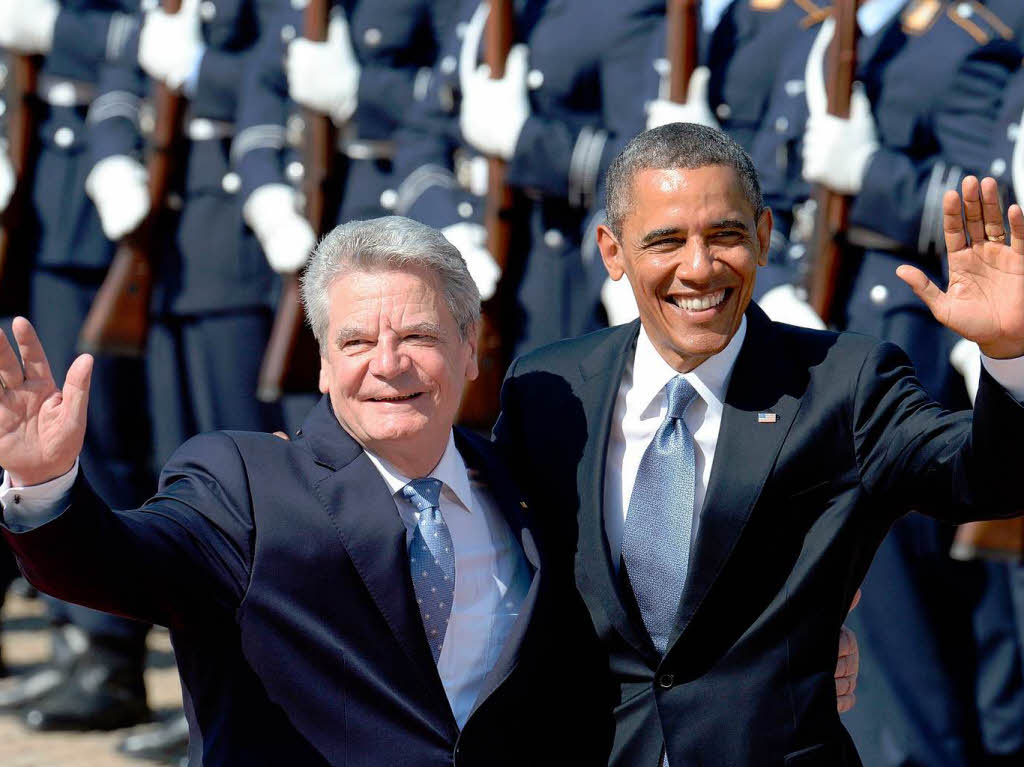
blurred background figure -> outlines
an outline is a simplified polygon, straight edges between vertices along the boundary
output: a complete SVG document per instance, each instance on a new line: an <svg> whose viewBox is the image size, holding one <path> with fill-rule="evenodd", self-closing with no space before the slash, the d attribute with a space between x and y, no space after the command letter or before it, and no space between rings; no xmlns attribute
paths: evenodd
<svg viewBox="0 0 1024 767"><path fill-rule="evenodd" d="M78 332L112 257L114 245L104 234L97 212L84 187L89 168L87 123L104 69L123 59L135 60L127 39L137 26L135 3L129 0L1 0L0 5L0 45L12 56L30 54L40 57L36 91L34 181L22 212L19 249L13 256L30 264L27 312L54 353L56 375L60 376L74 357ZM51 600L53 649L51 664L0 693L0 709L21 712L29 726L42 730L112 729L142 722L149 716L142 676L145 629L137 623ZM96 360L95 396L90 403L90 424L81 461L94 473L96 490L115 507L129 506L147 498L154 480L149 471L149 435L144 401L130 395L143 384L142 360L103 355Z"/></svg>
<svg viewBox="0 0 1024 767"><path fill-rule="evenodd" d="M857 80L849 120L826 114L824 55L834 27L823 18L800 36L781 62L767 113L752 147L780 235L773 243L770 266L757 285L761 295L775 284L804 284L815 216L812 183L851 196L849 243L837 293L837 326L894 341L909 354L926 389L948 407L966 407L966 390L949 357L955 339L936 323L894 271L900 263L914 263L942 284L941 195L969 173L989 173L987 138L999 109L1006 83L1021 61L1010 24L979 3L868 0L860 5ZM858 636L865 664L858 687L859 706L844 718L867 765L1017 764L1024 746L1020 645L1015 635L1007 572L998 565L953 562L948 555L955 529L914 515L897 522L881 547L863 584L864 602L849 620Z"/></svg>

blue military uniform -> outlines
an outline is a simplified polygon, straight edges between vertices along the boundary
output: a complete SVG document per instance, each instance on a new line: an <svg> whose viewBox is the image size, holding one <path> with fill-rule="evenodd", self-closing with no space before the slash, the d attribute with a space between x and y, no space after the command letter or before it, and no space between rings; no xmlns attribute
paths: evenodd
<svg viewBox="0 0 1024 767"><path fill-rule="evenodd" d="M598 259L580 256L585 216L600 197L599 183L609 163L637 130L636 118L649 95L637 83L637 74L650 68L649 38L664 12L664 4L655 0L632 0L627 3L556 0L545 3L516 3L516 41L529 45L528 89L531 111L507 167L507 182L524 192L517 220L514 261L521 258L522 275L513 275L523 319L515 347L518 353L599 326L598 294L606 273ZM480 5L474 0L463 2L431 77L426 98L414 106L399 135L395 168L396 190L386 198L393 211L441 228L462 221L480 222L484 211L485 160L463 140L458 125L460 95L458 64L468 25ZM483 51L467 52L478 60Z"/></svg>
<svg viewBox="0 0 1024 767"><path fill-rule="evenodd" d="M853 260L840 292L842 327L894 341L908 351L928 392L953 407L967 406L962 381L948 363L955 336L942 328L894 272L900 263L915 263L941 284L941 220L934 203L968 171L986 171L984 139L996 114L1004 86L1022 58L1008 26L979 2L934 2L910 0L891 21L860 40L858 76L871 103L881 148L869 163L861 191L851 203L849 240L856 246L846 257ZM979 563L955 563L947 557L953 529L913 515L896 523L880 549L863 584L864 600L848 621L859 637L862 658L857 707L844 718L867 765L957 765L982 763L983 754L1008 754L1021 749L1024 717L1019 650L1013 637L1005 572ZM757 295L784 281L801 282L813 213L806 205L811 189L801 176L801 143L808 114L804 78L805 62L818 29L812 28L801 37L780 68L765 124L755 140L753 156L762 175L766 199L786 240L773 240L772 263L759 279Z"/></svg>
<svg viewBox="0 0 1024 767"><path fill-rule="evenodd" d="M152 321L147 351L155 461L161 463L186 439L197 432L223 428L265 430L270 424L270 413L255 399L256 380L271 321L270 304L275 281L255 238L248 233L241 219L240 177L229 168L229 147L234 136L238 92L261 28L282 4L268 0L207 0L198 6L205 50L198 69L184 87L189 104L185 127L189 139L179 187L171 200L181 211L174 237L157 256ZM142 103L152 86L135 62L128 59L107 71L92 127L92 161L116 155L138 155L153 124L153 113ZM138 48L138 33L126 45L133 50Z"/></svg>

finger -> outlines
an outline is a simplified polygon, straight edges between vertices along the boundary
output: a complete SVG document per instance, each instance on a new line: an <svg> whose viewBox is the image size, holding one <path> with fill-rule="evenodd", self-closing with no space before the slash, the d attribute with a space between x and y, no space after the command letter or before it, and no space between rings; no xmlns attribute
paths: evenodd
<svg viewBox="0 0 1024 767"><path fill-rule="evenodd" d="M286 433L282 431L276 431L272 434L280 439L287 441L290 441L290 437Z"/></svg>
<svg viewBox="0 0 1024 767"><path fill-rule="evenodd" d="M13 388L20 386L24 379L21 365L4 331L0 329L0 379L3 385L3 393Z"/></svg>
<svg viewBox="0 0 1024 767"><path fill-rule="evenodd" d="M924 272L915 267L903 264L897 268L897 276L907 284L913 291L926 305L938 321L945 324L946 318L946 296L928 277Z"/></svg>
<svg viewBox="0 0 1024 767"><path fill-rule="evenodd" d="M998 186L997 182L992 177L986 177L981 182L980 187L984 228L986 239L997 241L1005 241L1005 230Z"/></svg>
<svg viewBox="0 0 1024 767"><path fill-rule="evenodd" d="M805 68L805 95L809 112L812 115L826 112L828 107L827 90L824 78L825 60L825 55L834 34L834 20L829 18L822 25L809 53Z"/></svg>
<svg viewBox="0 0 1024 767"><path fill-rule="evenodd" d="M711 74L708 66L700 66L695 69L691 75L688 85L686 100L688 104L698 104L707 102L708 87Z"/></svg>
<svg viewBox="0 0 1024 767"><path fill-rule="evenodd" d="M24 372L25 380L38 380L55 387L50 366L36 332L30 322L21 317L16 317L12 324L13 333L18 346Z"/></svg>
<svg viewBox="0 0 1024 767"><path fill-rule="evenodd" d="M943 217L943 229L947 253L957 252L967 247L967 239L965 231L960 196L956 191L950 190L945 193L942 201Z"/></svg>
<svg viewBox="0 0 1024 767"><path fill-rule="evenodd" d="M850 656L846 655L847 656L841 656L837 659L837 663L834 675L835 679L839 679L850 676Z"/></svg>
<svg viewBox="0 0 1024 767"><path fill-rule="evenodd" d="M1010 244L1013 250L1020 255L1024 255L1024 212L1019 204L1015 204L1010 207L1008 214L1010 229Z"/></svg>
<svg viewBox="0 0 1024 767"><path fill-rule="evenodd" d="M848 695L853 692L854 685L852 677L843 677L835 679L835 684L838 697L843 697Z"/></svg>
<svg viewBox="0 0 1024 767"><path fill-rule="evenodd" d="M508 79L512 82L525 82L528 68L529 54L529 47L525 44L520 43L512 47L507 56L504 77Z"/></svg>
<svg viewBox="0 0 1024 767"><path fill-rule="evenodd" d="M480 45L489 12L489 4L480 2L465 29L459 56L459 67L460 86L464 93L476 69Z"/></svg>
<svg viewBox="0 0 1024 767"><path fill-rule="evenodd" d="M855 695L851 694L837 698L837 708L839 713L845 713L853 709L856 703L856 699Z"/></svg>
<svg viewBox="0 0 1024 767"><path fill-rule="evenodd" d="M848 610L848 614L854 610L857 606L861 599L862 593L859 587L855 593L855 594L850 606Z"/></svg>
<svg viewBox="0 0 1024 767"><path fill-rule="evenodd" d="M62 402L68 413L70 422L83 426L87 419L87 413L89 394L94 361L92 355L84 354L76 358L68 370L62 392Z"/></svg>
<svg viewBox="0 0 1024 767"><path fill-rule="evenodd" d="M845 626L842 626L840 634L838 656L842 658L850 655L854 653L856 649L856 642L853 632Z"/></svg>
<svg viewBox="0 0 1024 767"><path fill-rule="evenodd" d="M962 183L962 192L964 211L964 217L967 233L972 243L984 241L985 234L984 219L980 191L980 185L977 178L973 176L967 176Z"/></svg>

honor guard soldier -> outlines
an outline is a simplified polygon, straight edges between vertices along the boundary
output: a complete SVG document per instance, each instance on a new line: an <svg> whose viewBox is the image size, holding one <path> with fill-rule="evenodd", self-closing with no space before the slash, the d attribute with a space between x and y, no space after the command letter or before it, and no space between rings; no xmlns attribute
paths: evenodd
<svg viewBox="0 0 1024 767"><path fill-rule="evenodd" d="M826 114L824 63L831 23L812 26L783 60L764 125L755 140L754 153L779 232L789 239L774 241L770 267L759 277L759 292L787 281L801 282L815 213L808 203L813 183L852 197L846 263L838 292L840 326L895 342L909 354L928 393L953 408L967 405L963 384L948 362L953 339L931 316L894 272L901 263L913 263L942 284L939 247L941 220L926 201L955 186L965 172L988 172L984 147L1007 81L1021 60L1009 26L981 3L928 0L868 0L859 8L858 88L854 89L850 119L842 120ZM1022 707L1019 649L1013 636L1006 575L980 563L956 563L947 557L954 529L912 514L896 523L879 550L863 585L865 599L849 620L859 639L865 663L857 691L860 704L845 720L867 764L981 765L987 757L1020 758ZM975 647L974 663L964 662L964 647Z"/></svg>
<svg viewBox="0 0 1024 767"><path fill-rule="evenodd" d="M440 228L463 255L485 299L494 293L500 272L485 245L486 233L482 224L488 155L507 161L507 182L521 191L522 206L516 213L512 260L522 274L509 274L524 317L513 344L517 353L554 340L590 330L602 323L598 295L605 276L600 260L580 257L584 220L599 196L599 183L610 160L637 131L634 114L642 114L645 96L636 75L650 65L649 38L664 12L664 3L657 0L631 0L625 3L570 0L516 6L514 41L502 79L491 79L482 62L487 5L471 0L463 3L429 81L426 99L416 105L400 132L395 167L396 188L383 199L392 210Z"/></svg>
<svg viewBox="0 0 1024 767"><path fill-rule="evenodd" d="M0 0L0 45L13 54L39 54L42 58L37 85L36 141L38 148L22 233L29 232L30 243L12 256L31 260L28 309L41 336L53 351L56 370L63 370L74 359L77 334L113 255L113 246L102 231L97 213L83 186L88 169L87 115L95 99L101 71L123 57L135 57L125 44L135 26L135 0ZM109 729L136 724L149 716L142 676L145 628L137 623L73 605L51 601L54 622L52 663L0 694L0 708L24 710L26 723L36 729ZM146 498L152 480L148 469L149 438L144 404L132 395L145 382L140 360L103 355L96 358L95 398L90 404L90 420L81 461L95 479L97 491L116 507L130 506Z"/></svg>
<svg viewBox="0 0 1024 767"><path fill-rule="evenodd" d="M291 274L301 268L315 243L314 231L299 210L297 186L306 172L299 154L304 135L303 117L295 106L330 116L338 130L340 161L332 185L343 190L337 223L385 215L380 196L390 185L395 131L415 100L423 99L442 36L449 27L455 0L365 0L334 4L325 43L302 39L303 4L291 4L265 31L249 73L239 113L238 132L232 146L232 161L240 176L245 220L256 234L274 271Z"/></svg>

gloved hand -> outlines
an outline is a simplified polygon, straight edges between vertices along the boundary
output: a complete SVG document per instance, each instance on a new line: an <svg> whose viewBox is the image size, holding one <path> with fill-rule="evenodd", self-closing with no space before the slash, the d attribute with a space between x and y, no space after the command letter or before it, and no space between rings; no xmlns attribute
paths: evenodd
<svg viewBox="0 0 1024 767"><path fill-rule="evenodd" d="M631 286L627 278L624 276L617 281L613 281L610 277L605 280L601 290L601 302L605 309L610 326L621 325L632 321L640 315Z"/></svg>
<svg viewBox="0 0 1024 767"><path fill-rule="evenodd" d="M950 354L950 361L955 370L963 376L968 395L972 404L974 403L980 383L981 369L981 352L979 346L975 343L966 339L961 339L954 346Z"/></svg>
<svg viewBox="0 0 1024 767"><path fill-rule="evenodd" d="M797 295L794 285L784 284L771 289L764 294L758 303L760 307L772 320L811 329L823 330L826 326L819 316L808 303Z"/></svg>
<svg viewBox="0 0 1024 767"><path fill-rule="evenodd" d="M707 95L710 70L705 66L699 66L694 71L688 84L686 102L681 105L663 98L649 102L647 106L647 130L675 122L685 122L694 123L718 129L720 126L709 105Z"/></svg>
<svg viewBox="0 0 1024 767"><path fill-rule="evenodd" d="M151 209L147 184L148 174L144 166L133 158L125 155L113 155L97 162L86 178L85 189L97 208L104 233L112 241L117 241L137 228Z"/></svg>
<svg viewBox="0 0 1024 767"><path fill-rule="evenodd" d="M343 14L334 13L328 27L328 33L326 42L315 42L300 38L290 43L286 56L285 66L291 98L297 103L313 110L329 115L337 125L348 120L356 110L361 69L353 49L348 24Z"/></svg>
<svg viewBox="0 0 1024 767"><path fill-rule="evenodd" d="M138 58L140 66L149 76L173 89L180 89L197 66L205 50L201 32L201 22L199 14L199 0L183 0L180 10L174 14L168 14L159 8L147 12L141 31Z"/></svg>
<svg viewBox="0 0 1024 767"><path fill-rule="evenodd" d="M480 293L481 299L485 301L494 295L501 274L501 270L486 247L486 230L482 225L470 222L461 222L446 226L441 232L461 254Z"/></svg>
<svg viewBox="0 0 1024 767"><path fill-rule="evenodd" d="M805 181L821 184L841 194L856 194L860 191L869 162L879 147L877 132L869 101L862 88L855 87L852 95L850 119L843 119L824 112L810 114L805 131L802 152L803 166L802 171Z"/></svg>
<svg viewBox="0 0 1024 767"><path fill-rule="evenodd" d="M475 59L466 54L469 47L464 44L460 64L460 81L462 96L459 125L464 139L481 153L507 160L512 159L521 131L531 112L526 84L529 50L526 45L518 44L511 49L507 57L504 78L491 80L489 66L473 67Z"/></svg>
<svg viewBox="0 0 1024 767"><path fill-rule="evenodd" d="M9 158L5 147L0 146L0 213L4 212L9 204L15 190L16 183L16 179L13 167Z"/></svg>
<svg viewBox="0 0 1024 767"><path fill-rule="evenodd" d="M52 48L55 25L61 8L56 0L0 0L0 47L16 50L25 53L49 53Z"/></svg>
<svg viewBox="0 0 1024 767"><path fill-rule="evenodd" d="M258 187L249 195L243 206L243 218L256 235L263 249L268 262L275 272L285 274L295 273L303 267L316 244L316 236L308 221L297 211L295 191L289 185L273 183Z"/></svg>

